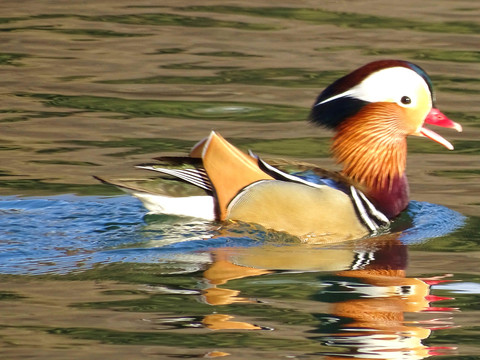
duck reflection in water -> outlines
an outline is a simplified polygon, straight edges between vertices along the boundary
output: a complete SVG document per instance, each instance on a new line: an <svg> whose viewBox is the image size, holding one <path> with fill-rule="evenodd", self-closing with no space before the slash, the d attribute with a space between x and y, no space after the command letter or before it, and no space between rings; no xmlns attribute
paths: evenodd
<svg viewBox="0 0 480 360"><path fill-rule="evenodd" d="M250 248L224 248L212 252L213 262L203 274L206 286L203 292L203 301L211 305L223 305L258 301L240 296L240 291L225 288L229 280L260 276L283 271L312 271L320 273L321 290L311 296L315 301L332 304L328 313L317 315L321 322L313 333L319 334L313 338L332 348L332 352L319 354L331 359L422 359L451 352L455 347L430 347L422 344L435 330L454 327L450 318L415 321L405 321L405 315L409 313L430 312L448 314L458 309L436 306L437 301L452 299L430 295L430 286L447 280L448 275L430 278L411 278L406 276L407 258L407 247L392 235L350 244L350 248L317 248L304 245L254 247ZM262 330L268 328L234 319L232 315L215 313L204 317L202 325L213 330L230 329Z"/></svg>

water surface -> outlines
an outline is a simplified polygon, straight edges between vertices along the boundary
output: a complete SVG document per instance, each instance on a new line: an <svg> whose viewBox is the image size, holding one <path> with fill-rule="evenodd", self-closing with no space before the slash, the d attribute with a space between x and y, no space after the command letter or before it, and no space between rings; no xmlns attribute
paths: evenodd
<svg viewBox="0 0 480 360"><path fill-rule="evenodd" d="M0 117L0 353L5 358L100 358L104 359L225 357L232 359L276 358L321 359L479 359L480 241L480 184L479 25L480 7L468 0L430 3L344 2L266 2L164 1L160 4L122 1L68 2L27 1L21 8L16 1L1 1L0 66L3 81ZM245 224L230 226L165 216L148 216L139 202L113 188L97 183L91 176L138 179L149 175L132 167L157 156L182 154L214 128L242 149L250 149L266 157L297 159L335 169L329 155L330 133L305 123L309 108L322 88L338 77L367 62L388 57L413 61L427 70L435 83L438 107L465 127L461 134L440 130L455 146L453 153L426 139L409 139L408 174L413 202L388 233L375 238L325 246L302 244L288 235Z"/></svg>

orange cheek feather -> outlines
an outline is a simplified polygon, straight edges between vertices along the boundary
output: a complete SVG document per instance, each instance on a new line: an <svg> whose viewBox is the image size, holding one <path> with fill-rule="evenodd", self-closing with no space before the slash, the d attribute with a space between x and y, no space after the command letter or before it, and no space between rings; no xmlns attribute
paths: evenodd
<svg viewBox="0 0 480 360"><path fill-rule="evenodd" d="M403 174L405 170L406 148L406 138L409 126L405 124L403 120L406 114L400 106L392 103L373 103L367 105L356 115L346 120L338 127L338 131L334 138L332 149L337 161L344 164L343 173L370 189L388 187L391 180Z"/></svg>

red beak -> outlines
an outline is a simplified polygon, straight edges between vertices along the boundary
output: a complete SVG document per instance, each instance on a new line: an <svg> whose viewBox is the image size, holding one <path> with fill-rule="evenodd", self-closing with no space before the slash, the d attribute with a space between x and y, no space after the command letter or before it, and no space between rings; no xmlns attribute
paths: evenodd
<svg viewBox="0 0 480 360"><path fill-rule="evenodd" d="M424 123L438 126L448 128L454 129L460 132L462 131L462 126L459 124L451 120L439 110L435 108L432 108L425 118ZM438 134L424 127L420 128L420 135L428 138L444 146L449 150L453 150L453 145L441 136Z"/></svg>
<svg viewBox="0 0 480 360"><path fill-rule="evenodd" d="M462 126L459 124L451 120L439 110L433 107L425 119L425 123L442 127L455 129L459 132L462 132Z"/></svg>

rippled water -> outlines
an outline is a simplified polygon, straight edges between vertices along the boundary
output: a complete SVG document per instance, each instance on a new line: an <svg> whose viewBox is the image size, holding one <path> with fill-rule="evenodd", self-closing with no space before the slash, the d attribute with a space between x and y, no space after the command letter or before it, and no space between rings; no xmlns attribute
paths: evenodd
<svg viewBox="0 0 480 360"><path fill-rule="evenodd" d="M49 358L108 359L226 357L230 359L285 358L312 359L479 359L480 258L480 147L479 6L473 1L401 2L269 2L163 1L159 4L127 1L23 1L0 2L0 69L2 76L0 119L0 351L3 358ZM138 201L94 180L91 175L136 179L150 175L132 168L156 156L182 154L213 128L240 147L266 156L305 160L329 168L336 167L329 158L329 133L304 122L312 102L325 85L366 62L389 57L411 60L427 70L435 83L438 107L464 126L463 134L441 131L456 147L452 153L425 139L410 139L408 171L413 201L389 232L375 238L326 246L301 244L288 235L245 224L225 226L188 219L147 215Z"/></svg>

